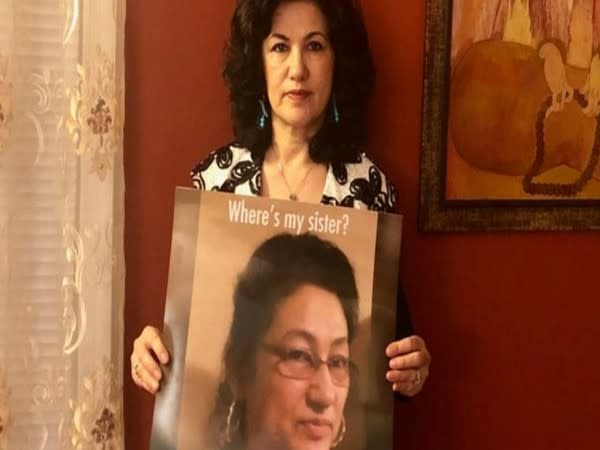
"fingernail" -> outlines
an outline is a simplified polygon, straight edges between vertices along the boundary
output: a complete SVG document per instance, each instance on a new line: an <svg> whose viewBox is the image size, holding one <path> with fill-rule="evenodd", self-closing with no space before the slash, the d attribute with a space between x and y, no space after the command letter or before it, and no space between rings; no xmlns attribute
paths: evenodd
<svg viewBox="0 0 600 450"><path fill-rule="evenodd" d="M169 359L167 354L166 353L162 353L160 359L161 357L161 361L163 364L167 364Z"/></svg>
<svg viewBox="0 0 600 450"><path fill-rule="evenodd" d="M160 370L156 369L153 372L154 377L157 379L161 379L162 374L161 374Z"/></svg>

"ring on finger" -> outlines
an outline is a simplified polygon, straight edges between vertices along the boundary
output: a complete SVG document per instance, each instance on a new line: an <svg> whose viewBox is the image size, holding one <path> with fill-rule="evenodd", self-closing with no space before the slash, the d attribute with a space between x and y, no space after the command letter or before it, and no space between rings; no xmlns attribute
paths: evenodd
<svg viewBox="0 0 600 450"><path fill-rule="evenodd" d="M133 371L136 376L136 377L140 378L139 369L140 369L140 365L141 364L137 363L133 366Z"/></svg>
<svg viewBox="0 0 600 450"><path fill-rule="evenodd" d="M420 385L422 381L422 374L420 370L417 370L416 375L416 379L415 377L414 383Z"/></svg>

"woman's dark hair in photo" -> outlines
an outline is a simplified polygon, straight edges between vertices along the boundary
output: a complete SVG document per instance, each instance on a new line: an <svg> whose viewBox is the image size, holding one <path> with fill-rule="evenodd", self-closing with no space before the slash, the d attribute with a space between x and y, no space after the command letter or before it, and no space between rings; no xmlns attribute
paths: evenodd
<svg viewBox="0 0 600 450"><path fill-rule="evenodd" d="M234 310L230 331L223 355L225 378L219 389L210 427L216 440L225 428L230 406L236 400L236 419L239 423L239 431L229 444L221 448L234 449L240 448L245 432L243 419L245 408L243 399L236 399L232 390L232 383L238 386L253 382L256 370L255 363L258 348L271 325L277 306L298 289L306 285L314 285L335 294L339 300L347 323L349 341L354 337L358 319L358 292L353 268L345 254L335 245L307 232L301 235L279 234L263 242L254 252L239 278L233 294Z"/></svg>
<svg viewBox="0 0 600 450"><path fill-rule="evenodd" d="M374 67L366 30L357 0L311 0L322 12L326 19L329 36L335 57L332 91L340 114L339 124L333 118L331 99L328 105L324 124L309 142L310 157L316 162L329 163L355 162L364 148L367 136L367 108L374 81ZM290 0L239 0L231 21L230 39L227 45L223 75L230 92L233 126L237 143L251 151L254 159L261 160L272 141L272 128L269 120L263 130L256 125L261 111L258 99L267 98L262 51L262 44L271 31L273 15L278 5Z"/></svg>

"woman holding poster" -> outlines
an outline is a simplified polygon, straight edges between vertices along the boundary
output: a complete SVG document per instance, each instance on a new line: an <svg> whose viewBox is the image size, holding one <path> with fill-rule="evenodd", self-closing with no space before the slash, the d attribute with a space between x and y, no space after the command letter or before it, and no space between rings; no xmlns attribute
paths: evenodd
<svg viewBox="0 0 600 450"><path fill-rule="evenodd" d="M365 27L355 0L239 0L233 15L224 71L224 77L230 91L235 141L213 152L192 171L192 178L195 188L233 193L394 213L396 206L396 190L386 176L365 154L367 106L374 78L374 70ZM385 349L390 369L386 376L393 391L412 397L421 390L429 372L430 357L423 339L413 335L404 298L400 295L398 307L398 339ZM156 327L146 327L135 342L131 357L133 381L152 394L159 389L162 373L154 356L163 364L168 364L169 356Z"/></svg>

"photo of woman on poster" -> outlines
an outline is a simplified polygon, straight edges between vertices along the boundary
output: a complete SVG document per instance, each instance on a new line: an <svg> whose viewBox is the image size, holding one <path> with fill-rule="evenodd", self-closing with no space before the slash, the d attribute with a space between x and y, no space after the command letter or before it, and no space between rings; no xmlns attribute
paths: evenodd
<svg viewBox="0 0 600 450"><path fill-rule="evenodd" d="M333 244L310 234L297 235L279 234L265 241L256 249L238 280L234 293L234 312L223 356L224 377L218 391L210 429L213 441L206 447L227 450L327 449L336 447L343 441L346 429L344 411L355 367L351 361L350 346L356 330L358 317L358 293L353 269L345 254Z"/></svg>

